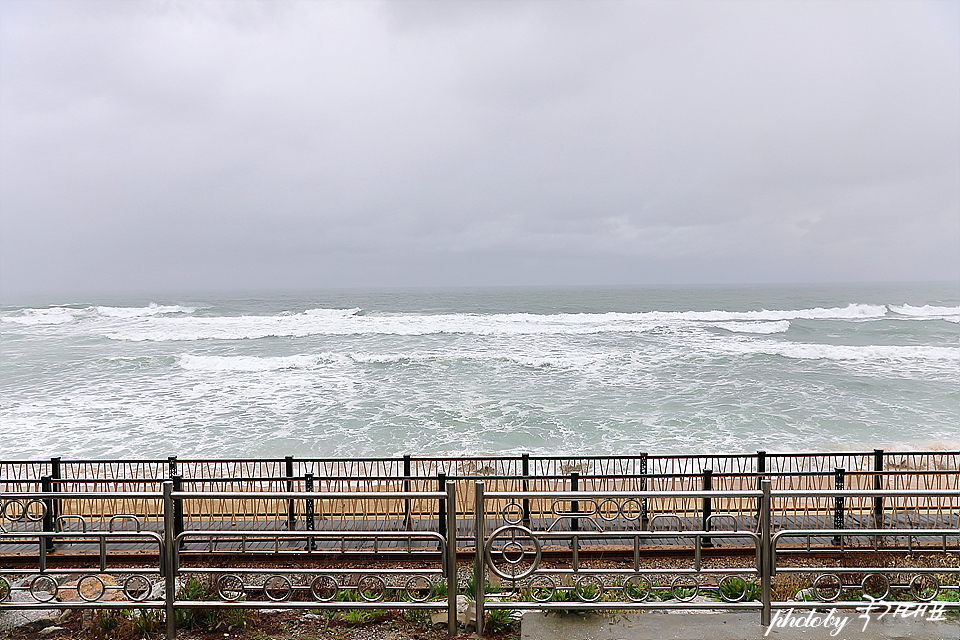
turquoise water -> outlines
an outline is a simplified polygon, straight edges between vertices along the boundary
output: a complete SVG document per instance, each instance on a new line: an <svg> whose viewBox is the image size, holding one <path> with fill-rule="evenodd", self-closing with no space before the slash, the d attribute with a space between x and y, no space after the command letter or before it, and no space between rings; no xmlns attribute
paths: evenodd
<svg viewBox="0 0 960 640"><path fill-rule="evenodd" d="M673 288L529 288L136 296L74 300L32 300L0 308L0 427L0 458L219 457L454 455L529 453L562 455L726 452L960 448L960 288L955 284Z"/></svg>

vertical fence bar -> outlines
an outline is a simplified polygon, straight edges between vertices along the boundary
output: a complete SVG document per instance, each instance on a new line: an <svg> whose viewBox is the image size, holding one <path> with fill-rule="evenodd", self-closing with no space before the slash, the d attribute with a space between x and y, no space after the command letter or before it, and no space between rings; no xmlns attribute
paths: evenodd
<svg viewBox="0 0 960 640"><path fill-rule="evenodd" d="M712 498L705 496L703 499L702 522L702 530L706 531L710 531L711 525L710 518L712 514ZM702 487L703 491L712 491L712 469L707 468L703 470L702 479ZM712 546L711 537L703 537L702 542L702 546Z"/></svg>
<svg viewBox="0 0 960 640"><path fill-rule="evenodd" d="M757 490L762 490L762 484L766 470L766 451L757 451L756 463L757 483ZM762 498L759 498L757 505L757 519L760 521L762 509Z"/></svg>
<svg viewBox="0 0 960 640"><path fill-rule="evenodd" d="M55 526L53 499L45 498L42 502L43 506L42 523L42 532L54 532ZM43 537L40 544L42 553L46 553L55 551L55 543L53 537ZM49 493L53 492L53 484L51 476L45 475L41 477L41 491L45 493ZM24 517L26 520L26 513Z"/></svg>
<svg viewBox="0 0 960 640"><path fill-rule="evenodd" d="M640 457L640 491L647 491L648 481L647 483L648 465L648 452L641 452ZM640 512L641 510L641 530L647 530L649 521L648 510L648 500L645 496L641 501Z"/></svg>
<svg viewBox="0 0 960 640"><path fill-rule="evenodd" d="M403 491L406 493L410 491L411 461L411 456L408 454L403 456L403 474L404 478L403 485ZM404 499L404 513L403 526L404 530L410 530L411 506L410 498Z"/></svg>
<svg viewBox="0 0 960 640"><path fill-rule="evenodd" d="M761 482L761 490L763 494L761 498L760 525L761 544L760 548L761 600L762 605L761 614L761 624L767 627L771 625L772 598L772 580L775 570L773 566L772 533L772 512L771 481L764 478Z"/></svg>
<svg viewBox="0 0 960 640"><path fill-rule="evenodd" d="M51 483L52 491L59 492L63 491L62 484L58 481L62 479L61 470L61 457L51 457ZM55 524L62 512L60 499L55 499L51 501L53 520Z"/></svg>
<svg viewBox="0 0 960 640"><path fill-rule="evenodd" d="M475 555L474 564L476 616L476 635L482 638L485 613L484 608L486 567L485 562L486 524L484 494L484 481L476 481L475 487L474 527L475 535ZM455 583L452 587L448 585L448 598L451 591L456 592Z"/></svg>
<svg viewBox="0 0 960 640"><path fill-rule="evenodd" d="M168 456L168 478L172 478L178 474L178 464L176 455Z"/></svg>
<svg viewBox="0 0 960 640"><path fill-rule="evenodd" d="M176 635L176 623L174 607L176 580L175 552L176 548L175 535L175 507L171 495L173 491L173 482L169 480L163 483L163 502L164 536L163 552L161 561L165 582L165 601L166 635L167 640L174 640Z"/></svg>
<svg viewBox="0 0 960 640"><path fill-rule="evenodd" d="M529 491L529 486L528 481L529 475L529 469L530 453L523 453L521 457L522 468L521 471L523 477L522 486L522 490L525 492ZM529 529L531 520L529 498L522 498L522 525Z"/></svg>
<svg viewBox="0 0 960 640"><path fill-rule="evenodd" d="M183 500L178 498L173 500L173 530L175 537L184 532L184 528ZM181 492L183 489L182 483L183 479L181 475L178 474L171 477L173 492ZM182 547L185 543L182 539L178 546Z"/></svg>
<svg viewBox="0 0 960 640"><path fill-rule="evenodd" d="M285 456L285 476L288 478L287 483L287 492L294 492L294 471L293 456ZM297 519L294 499L288 500L288 522L287 526L288 530L292 531L296 530Z"/></svg>
<svg viewBox="0 0 960 640"><path fill-rule="evenodd" d="M446 537L447 533L447 524L446 520L447 516L447 500L441 498L438 502L438 531L440 535ZM438 491L446 491L447 489L446 485L447 483L446 473L442 472L438 472ZM450 507L455 510L455 505ZM454 540L454 546L456 543Z"/></svg>
<svg viewBox="0 0 960 640"><path fill-rule="evenodd" d="M447 596L448 618L448 634L451 638L457 634L457 614L456 599L458 591L457 584L457 521L456 498L456 481L447 481L445 488L447 496L446 501L448 505L446 516L446 524L445 528L448 533L446 537ZM479 616L479 603L476 608ZM478 578L478 582L482 582L482 578Z"/></svg>
<svg viewBox="0 0 960 640"><path fill-rule="evenodd" d="M579 490L579 472L574 471L570 473L571 491L575 492ZM580 525L579 518L573 517L571 520L571 531L580 531ZM579 501L575 500L571 500L571 513L579 513Z"/></svg>
<svg viewBox="0 0 960 640"><path fill-rule="evenodd" d="M305 501L305 527L307 531L315 531L315 503L313 498L307 498ZM305 491L309 493L314 491L314 475L311 471L305 474ZM314 537L308 537L306 545L308 552L316 549Z"/></svg>
<svg viewBox="0 0 960 640"><path fill-rule="evenodd" d="M834 497L834 508L833 519L834 529L844 529L844 497ZM843 490L845 483L845 469L839 467L835 469L835 490ZM838 535L833 537L833 545L842 545L842 536Z"/></svg>
<svg viewBox="0 0 960 640"><path fill-rule="evenodd" d="M873 488L878 491L882 489L882 473L884 469L884 451L881 449L874 449L874 471L877 472L874 476ZM878 496L874 498L874 510L875 528L883 528L884 520L884 501L883 497Z"/></svg>

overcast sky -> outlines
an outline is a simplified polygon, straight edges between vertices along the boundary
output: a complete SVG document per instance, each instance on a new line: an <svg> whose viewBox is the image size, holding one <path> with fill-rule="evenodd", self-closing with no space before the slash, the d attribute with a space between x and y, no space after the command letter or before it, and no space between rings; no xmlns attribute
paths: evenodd
<svg viewBox="0 0 960 640"><path fill-rule="evenodd" d="M0 0L0 293L468 285L611 284L947 280L960 279L960 1L589 1L197 2Z"/></svg>

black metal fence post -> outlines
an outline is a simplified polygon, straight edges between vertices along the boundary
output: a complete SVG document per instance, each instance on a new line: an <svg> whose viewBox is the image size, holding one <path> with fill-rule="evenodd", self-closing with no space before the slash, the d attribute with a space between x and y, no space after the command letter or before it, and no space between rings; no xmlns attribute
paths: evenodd
<svg viewBox="0 0 960 640"><path fill-rule="evenodd" d="M174 498L173 503L174 529L174 538L184 532L184 524L183 501L181 498ZM172 490L175 492L181 492L183 489L183 479L182 475L176 474L171 477L172 483ZM184 548L184 542L182 539L178 546Z"/></svg>
<svg viewBox="0 0 960 640"><path fill-rule="evenodd" d="M760 480L760 490L762 491L761 506L759 517L760 549L760 557L761 601L762 605L761 616L761 624L767 627L771 625L772 603L772 578L775 571L772 538L772 509L771 486L770 480Z"/></svg>
<svg viewBox="0 0 960 640"><path fill-rule="evenodd" d="M285 476L288 478L287 483L287 491L292 493L294 490L294 471L293 456L285 456ZM292 531L296 530L297 520L295 505L295 500L291 499L288 502L288 522L287 526L288 530Z"/></svg>
<svg viewBox="0 0 960 640"><path fill-rule="evenodd" d="M703 500L702 525L702 530L707 531L711 531L711 523L710 518L712 514L712 498L705 496ZM703 491L712 491L712 469L707 468L703 470L702 483L702 487ZM710 537L702 537L702 546L712 546L712 542Z"/></svg>
<svg viewBox="0 0 960 640"><path fill-rule="evenodd" d="M844 497L834 497L834 529L844 529ZM843 490L845 487L845 468L835 468L835 490ZM833 537L833 544L838 545L842 544L842 536L838 535Z"/></svg>
<svg viewBox="0 0 960 640"><path fill-rule="evenodd" d="M446 529L450 534L446 541L446 546L443 550L446 560L447 612L448 636L453 638L457 633L457 523L456 500L456 485L455 481L449 481L445 488L448 507ZM476 572L477 582L482 584L485 579L485 573ZM480 619L482 612L479 605L476 608L478 621L477 626L478 632L480 629Z"/></svg>
<svg viewBox="0 0 960 640"><path fill-rule="evenodd" d="M51 457L51 487L54 492L63 492L62 483L57 482L62 479L61 470L61 457ZM54 524L61 514L61 499L54 499L51 503Z"/></svg>
<svg viewBox="0 0 960 640"><path fill-rule="evenodd" d="M176 455L168 456L168 478L172 479L174 476L178 475L178 464Z"/></svg>
<svg viewBox="0 0 960 640"><path fill-rule="evenodd" d="M574 492L579 491L579 472L574 471L570 473L571 483L571 491ZM580 531L580 525L579 518L573 517L571 520L571 531ZM571 513L579 513L579 501L575 500L571 500Z"/></svg>
<svg viewBox="0 0 960 640"><path fill-rule="evenodd" d="M881 449L874 449L874 471L877 472L874 476L874 490L878 491L882 489L882 473L884 469L884 451ZM883 528L884 520L884 501L883 497L878 496L874 498L874 515L876 528Z"/></svg>
<svg viewBox="0 0 960 640"><path fill-rule="evenodd" d="M440 535L446 537L447 533L447 527L446 518L447 510L446 500L442 498L438 502L438 531ZM444 472L438 472L438 491L445 492L447 489L446 485L447 477Z"/></svg>
<svg viewBox="0 0 960 640"><path fill-rule="evenodd" d="M756 465L757 481L757 491L762 490L764 475L766 472L766 451L757 451ZM758 498L757 507L757 520L759 523L762 514L763 502L762 498Z"/></svg>
<svg viewBox="0 0 960 640"><path fill-rule="evenodd" d="M305 501L305 527L307 531L315 531L315 503L313 498L307 498ZM314 492L314 474L310 472L305 474L305 491L309 493ZM316 550L314 537L307 537L307 550Z"/></svg>
<svg viewBox="0 0 960 640"><path fill-rule="evenodd" d="M411 456L408 454L403 456L403 474L404 478L403 485L403 492L407 494L410 490L411 462ZM411 503L409 498L405 498L404 504L403 530L410 530L411 508Z"/></svg>
<svg viewBox="0 0 960 640"><path fill-rule="evenodd" d="M647 491L647 452L645 451L640 454L640 491ZM647 498L640 499L640 528L646 531L647 527L650 523L650 516L647 507Z"/></svg>
<svg viewBox="0 0 960 640"><path fill-rule="evenodd" d="M42 528L43 532L51 533L55 531L55 524L53 499L45 498L43 501ZM46 475L41 477L41 491L45 493L53 493L53 484L51 476ZM55 551L55 543L53 537L44 537L41 542L44 552L51 552ZM26 513L23 517L26 518Z"/></svg>
<svg viewBox="0 0 960 640"><path fill-rule="evenodd" d="M173 489L172 481L163 481L163 500L164 534L163 557L161 561L161 573L164 578L165 590L165 602L166 636L167 640L174 640L176 633L176 623L174 606L176 587L176 554L173 530L175 529L174 518L175 509L171 496Z"/></svg>
<svg viewBox="0 0 960 640"><path fill-rule="evenodd" d="M525 492L529 491L529 485L528 481L529 475L529 465L530 457L529 453L523 453L521 458L522 468L521 470L523 478L522 485L522 490ZM523 498L522 503L522 525L529 529L531 520L529 498Z"/></svg>

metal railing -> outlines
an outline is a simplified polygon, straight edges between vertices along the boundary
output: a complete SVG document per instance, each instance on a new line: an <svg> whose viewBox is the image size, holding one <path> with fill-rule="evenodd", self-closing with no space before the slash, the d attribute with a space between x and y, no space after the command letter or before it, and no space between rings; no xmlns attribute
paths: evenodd
<svg viewBox="0 0 960 640"><path fill-rule="evenodd" d="M161 492L137 493L136 500L158 501L164 519L156 531L142 531L140 520L124 514L115 515L108 530L44 531L34 525L49 520L57 500L78 500L77 494L54 492L0 493L0 513L13 513L12 523L23 526L5 528L0 534L0 541L36 547L37 568L3 568L0 572L0 609L114 609L119 608L162 609L165 613L167 639L176 637L176 609L276 608L335 609L377 608L447 610L449 635L456 634L456 547L441 533L420 531L314 531L309 525L302 531L271 531L179 530L177 519L184 501L209 499L302 501L308 503L343 500L413 499L455 505L455 483L447 483L445 491L393 494L353 492L349 494L292 492L218 493L174 491L174 482L164 481ZM288 569L238 567L220 568L181 566L180 549L194 543L212 548L223 541L238 537L243 541L268 541L280 552L280 540L303 545L289 558L314 558L312 554L321 552L328 540L365 539L380 545L400 541L412 555L416 540L433 552L419 554L421 568L364 569L303 567ZM75 545L92 541L98 542L99 562L95 568L49 568L47 560L57 540ZM111 555L117 544L148 541L156 545L156 565L145 567L116 566ZM189 600L182 597L186 592L178 589L178 579L196 575L207 577L217 600ZM80 600L61 601L56 598L63 591L58 576L80 576L71 588ZM107 492L88 492L82 497L91 500L116 500L118 495ZM446 507L446 526L455 531L457 515L455 508ZM137 531L114 531L113 524L135 522ZM163 577L163 590L158 590L148 576ZM107 599L110 590L120 591L126 600ZM353 593L356 597L340 599L342 593ZM432 598L434 592L447 593L443 598ZM16 597L16 592L27 592L30 597ZM17 583L16 576L27 577Z"/></svg>
<svg viewBox="0 0 960 640"><path fill-rule="evenodd" d="M160 492L7 492L0 494L0 514L5 525L0 541L35 550L36 567L0 570L0 609L151 608L164 610L168 637L175 635L176 610L199 608L420 609L447 610L449 634L456 634L457 530L471 520L477 624L481 633L486 610L715 609L760 612L760 623L769 626L773 610L786 608L863 607L859 595L900 598L902 603L929 603L945 591L956 595L959 567L928 567L906 554L904 566L792 566L790 557L810 550L815 539L842 552L910 551L923 539L927 550L960 553L960 520L953 519L948 526L918 527L885 518L881 527L839 528L845 502L863 501L871 507L922 499L955 512L959 495L951 489L775 491L771 479L763 479L759 490L625 491L488 491L484 480L471 486L472 508L460 513L456 481L446 481L443 491L178 491L171 480L163 481ZM250 530L222 526L184 528L184 509L203 501L250 502L258 508L293 507L303 528ZM337 505L365 501L390 503L396 527L320 529L317 518ZM159 524L130 513L114 513L94 523L58 511L58 505L86 501L127 506L119 500L134 500L163 515ZM775 527L779 504L800 500L822 501L834 508L833 517L808 528ZM316 567L320 555L348 562L352 551L377 554L388 550L418 559L419 568ZM51 568L48 559L61 545L96 550L96 559L85 569ZM633 562L613 568L581 560L581 553L597 547L621 549ZM806 600L775 601L772 593L776 579L807 579ZM188 576L199 576L211 584L216 600L186 600L178 588ZM671 546L683 561L679 566L647 566L640 551ZM117 553L136 543L156 550L140 567L118 566ZM243 565L243 555L253 550L270 552L290 564L280 570ZM706 557L706 549L737 546L751 550L751 562L740 567L729 557ZM413 525L409 505L422 503L442 517L429 528ZM740 528L741 519L725 509L742 503L760 509L755 527ZM183 560L228 549L223 567L185 566ZM79 600L60 601L59 575L80 577L73 586ZM545 550L564 559L564 566L551 566L542 559ZM668 512L658 503L684 505L684 511ZM150 577L163 578L164 592L157 591ZM107 599L110 591L119 592L126 600ZM955 600L936 605L960 610ZM714 597L708 602L694 600L700 593ZM498 590L487 587L488 578L500 583ZM442 599L430 595L444 590Z"/></svg>
<svg viewBox="0 0 960 640"><path fill-rule="evenodd" d="M900 596L899 606L928 604L943 591L952 592L952 601L936 603L942 609L959 609L957 579L960 567L930 567L916 566L839 568L827 565L812 565L808 554L803 567L793 567L785 560L792 553L810 549L811 538L835 540L840 552L853 549L852 541L866 539L872 544L866 551L912 550L911 541L920 538L935 539L945 553L960 554L960 524L937 528L842 529L825 526L774 531L775 505L795 499L822 499L838 501L861 499L905 500L911 498L951 504L959 497L953 490L898 490L772 491L772 481L764 479L760 491L579 492L522 492L486 491L484 482L478 482L475 491L475 568L484 579L476 579L477 631L482 632L485 610L606 610L695 609L759 611L761 625L770 626L774 609L818 609L828 602L832 608L863 608L865 604L857 592L881 600L894 593ZM613 540L634 551L632 567L598 567L579 562L579 551L600 540ZM713 514L708 502L722 505L724 500L759 505L758 530L714 531L712 524L726 520L722 511ZM687 516L663 513L649 519L649 527L637 528L633 516L647 500L699 501L703 518L691 528ZM648 566L641 563L641 548L663 545L665 540L686 542L686 566ZM777 576L804 577L813 572L809 601L773 601L773 586ZM746 542L753 550L750 566L729 565L730 558L703 560L703 549L726 544L730 541ZM555 517L547 521L527 520L528 503L548 501ZM568 549L569 559L562 567L550 567L541 560L546 547ZM501 588L489 594L486 575L499 577ZM714 597L708 602L693 600L704 592ZM806 542L799 548L788 543L799 538ZM941 584L936 577L945 575L953 583ZM658 518L664 528L653 527Z"/></svg>
<svg viewBox="0 0 960 640"><path fill-rule="evenodd" d="M761 479L771 479L774 491L848 489L954 489L960 496L960 452L887 452L876 450L862 453L757 453L753 455L654 456L643 453L635 456L585 457L529 456L458 458L417 457L350 459L300 459L204 460L184 459L113 461L74 461L52 458L48 461L0 461L0 490L21 491L58 490L73 492L106 491L135 494L159 490L163 481L172 479L177 490L216 493L236 491L419 492L440 490L448 479L457 482L458 512L471 511L473 482L484 479L490 491L656 491L662 497L673 491L719 490L724 491L758 490ZM836 528L868 528L885 525L884 519L899 526L949 526L960 507L960 499L952 504L911 499L850 498L843 504L843 522ZM295 530L305 518L287 500L262 501L211 499L184 504L183 515L185 528L205 528L216 522L248 522L247 527ZM390 521L429 527L443 519L432 503L407 497L400 500L358 501L347 499L317 515L329 527L375 529ZM155 503L140 501L131 495L102 500L55 504L56 516L80 516L90 526L116 513L136 513L146 525L156 527L163 518ZM821 527L836 518L836 505L815 499L798 498L774 504L775 526L789 528ZM678 514L690 522L702 519L701 502L661 497L641 505L651 518L658 513ZM759 502L730 497L717 505L737 520L739 528L758 530ZM461 547L469 546L473 536L469 520L458 532ZM534 503L529 514L532 518L550 517L549 509L540 513Z"/></svg>

